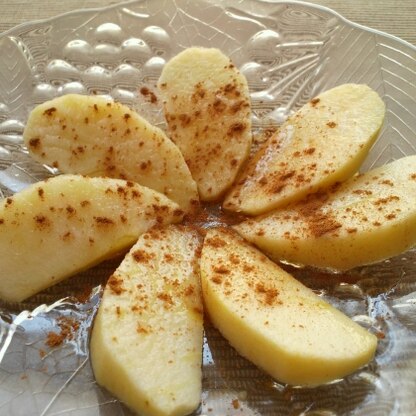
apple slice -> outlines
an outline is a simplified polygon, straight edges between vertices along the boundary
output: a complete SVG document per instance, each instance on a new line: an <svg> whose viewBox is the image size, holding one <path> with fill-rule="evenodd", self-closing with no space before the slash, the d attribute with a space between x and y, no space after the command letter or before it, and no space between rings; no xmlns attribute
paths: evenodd
<svg viewBox="0 0 416 416"><path fill-rule="evenodd" d="M373 263L401 253L416 244L416 156L409 156L360 175L356 176L324 193L316 195L297 205L278 210L259 218L248 220L234 227L241 235L276 260L285 260L293 263L340 270L346 270L360 265Z"/></svg>
<svg viewBox="0 0 416 416"><path fill-rule="evenodd" d="M140 234L156 224L165 224L181 221L183 214L177 204L157 192L136 184L122 180L103 178L91 178L75 175L61 175L32 185L19 193L0 202L0 298L10 301L21 301L69 276L87 268L133 245Z"/></svg>
<svg viewBox="0 0 416 416"><path fill-rule="evenodd" d="M374 355L377 343L376 337L335 308L328 304L257 250L229 230L211 229L206 236L202 250L201 265L202 290L205 307L214 325L237 351L280 382L296 385L316 385L346 376L369 362Z"/></svg>
<svg viewBox="0 0 416 416"><path fill-rule="evenodd" d="M299 201L307 195L323 189L348 178L357 172L377 136L383 122L385 110L384 104L376 92L364 85L346 84L326 91L306 104L283 124L276 135L272 136L247 165L246 169L238 180L236 185L226 197L223 205L226 209L251 215L256 215Z"/></svg>
<svg viewBox="0 0 416 416"><path fill-rule="evenodd" d="M201 393L203 320L198 261L198 254L200 250L200 240L196 232L181 226L170 226L166 228L154 229L142 235L107 283L102 300L93 328L90 347L93 370L97 381L139 414L154 416L186 415L198 408Z"/></svg>
<svg viewBox="0 0 416 416"><path fill-rule="evenodd" d="M198 202L197 187L179 149L159 128L155 127L126 106L108 100L102 97L69 94L44 103L36 107L30 114L24 133L24 141L32 157L39 162L59 168L60 172L127 179L158 191L178 203L183 210L190 211Z"/></svg>
<svg viewBox="0 0 416 416"><path fill-rule="evenodd" d="M179 146L194 178L197 182L200 198L205 201L212 201L220 198L233 182L242 164L248 156L251 144L251 117L249 93L246 79L223 53L217 49L193 47L185 50L173 58L165 65L158 83L164 103L165 114L171 139Z"/></svg>

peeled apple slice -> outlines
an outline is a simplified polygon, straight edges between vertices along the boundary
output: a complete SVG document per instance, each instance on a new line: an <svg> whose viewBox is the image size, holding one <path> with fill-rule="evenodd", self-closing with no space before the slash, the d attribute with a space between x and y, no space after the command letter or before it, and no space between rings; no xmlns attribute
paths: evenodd
<svg viewBox="0 0 416 416"><path fill-rule="evenodd" d="M213 229L208 232L202 249L201 266L202 289L204 304L213 323L237 351L280 382L296 385L316 385L341 378L355 371L366 364L373 358L377 343L376 337L368 332L348 317L327 303L258 251L229 230Z"/></svg>
<svg viewBox="0 0 416 416"><path fill-rule="evenodd" d="M61 175L37 183L10 197L0 201L0 298L9 301L21 301L34 294L129 247L137 240L138 236L156 224L165 224L181 221L183 214L177 204L157 192L131 182L106 178L89 178L78 175Z"/></svg>
<svg viewBox="0 0 416 416"><path fill-rule="evenodd" d="M257 219L250 219L234 227L244 238L253 243L266 253L276 260L286 260L293 263L340 270L346 270L360 265L373 263L399 254L416 244L416 156L409 156L375 169L364 174L358 175L324 193L314 196L300 204L273 212Z"/></svg>
<svg viewBox="0 0 416 416"><path fill-rule="evenodd" d="M228 58L219 49L194 47L185 50L170 60L165 66L158 82L158 86L164 101L164 108L170 136L180 149L198 186L200 198L205 201L212 201L220 198L233 182L241 166L249 154L252 139L251 130L251 115L249 93L246 79Z"/></svg>
<svg viewBox="0 0 416 416"><path fill-rule="evenodd" d="M198 268L198 255L200 248L200 240L196 232L183 227L170 226L163 229L153 229L142 235L107 283L98 313L94 323L90 347L92 364L96 380L140 415L153 416L176 416L187 415L196 409L200 403L203 326L202 301Z"/></svg>
<svg viewBox="0 0 416 416"><path fill-rule="evenodd" d="M357 172L376 138L384 119L385 107L378 94L366 85L345 84L326 91L306 104L283 124L276 135L270 138L249 163L234 187L225 199L223 206L229 210L254 215L258 215L300 200L307 195L326 188L336 183L347 179Z"/></svg>
<svg viewBox="0 0 416 416"><path fill-rule="evenodd" d="M31 156L38 162L56 167L62 172L95 176L104 176L134 181L164 194L172 200L178 203L183 210L190 211L198 204L198 196L197 187L179 149L160 129L152 125L135 112L124 105L110 101L102 97L68 94L54 99L37 106L30 114L23 136Z"/></svg>

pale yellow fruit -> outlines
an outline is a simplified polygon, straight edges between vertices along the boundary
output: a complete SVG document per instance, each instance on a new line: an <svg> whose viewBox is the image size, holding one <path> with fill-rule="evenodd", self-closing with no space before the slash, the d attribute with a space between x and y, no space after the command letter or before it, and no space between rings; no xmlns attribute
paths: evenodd
<svg viewBox="0 0 416 416"><path fill-rule="evenodd" d="M200 197L204 201L216 200L231 186L242 164L248 156L251 144L251 117L249 93L246 79L223 53L217 49L193 47L185 50L173 58L165 65L158 83L159 88L164 101L164 108L170 136L181 150L193 176L197 183Z"/></svg>
<svg viewBox="0 0 416 416"><path fill-rule="evenodd" d="M223 205L226 209L252 215L256 215L299 201L307 195L326 188L337 182L345 180L357 172L377 136L383 122L385 110L384 104L375 91L364 85L345 84L326 91L305 105L285 122L278 131L259 151L248 164L235 186L227 196Z"/></svg>
<svg viewBox="0 0 416 416"><path fill-rule="evenodd" d="M179 149L160 129L152 125L135 112L120 103L112 102L102 97L68 94L44 103L36 107L30 114L24 133L24 140L32 157L39 162L59 168L60 172L127 179L163 193L180 205L183 210L190 211L198 202L197 187Z"/></svg>
<svg viewBox="0 0 416 416"><path fill-rule="evenodd" d="M62 175L35 184L0 202L0 298L9 301L20 301L36 293L129 247L137 240L138 236L156 224L165 224L181 221L183 213L176 204L163 195L132 182L106 178L91 178L75 175Z"/></svg>
<svg viewBox="0 0 416 416"><path fill-rule="evenodd" d="M198 264L198 253L200 249L200 240L196 232L183 227L170 226L162 229L153 229L142 235L107 283L98 313L94 323L90 347L93 370L97 381L139 414L149 416L174 416L187 415L196 409L200 403L203 326L202 303Z"/></svg>
<svg viewBox="0 0 416 416"><path fill-rule="evenodd" d="M201 260L202 293L206 309L213 323L237 351L280 382L296 385L316 385L344 377L365 365L373 358L377 344L376 337L335 308L328 304L257 250L229 230L213 230L209 231L204 242Z"/></svg>
<svg viewBox="0 0 416 416"><path fill-rule="evenodd" d="M412 247L416 242L416 156L409 156L352 178L327 192L311 197L305 201L294 206L272 212L256 219L250 219L234 227L244 238L253 243L276 260L286 260L293 263L342 270L349 269L360 265L373 263L398 254Z"/></svg>

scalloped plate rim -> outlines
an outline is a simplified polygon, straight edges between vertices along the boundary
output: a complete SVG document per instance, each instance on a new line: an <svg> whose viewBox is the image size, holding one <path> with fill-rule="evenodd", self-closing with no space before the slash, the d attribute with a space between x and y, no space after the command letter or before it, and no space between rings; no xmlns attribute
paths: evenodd
<svg viewBox="0 0 416 416"><path fill-rule="evenodd" d="M273 1L269 0L247 0L253 2L257 2L265 4L278 4L296 6L304 6L323 11L331 14L346 24L352 27L392 39L402 45L411 49L416 52L416 46L405 40L399 37L380 30L369 27L352 21L344 17L343 15L329 7L315 4L303 1L288 0L277 0ZM127 6L145 2L147 0L130 0L111 5L102 7L82 8L62 13L52 17L44 19L38 19L22 23L0 33L0 39L4 37L16 35L26 28L33 26L43 25L67 18L67 17L88 12L94 13L103 13L107 11L122 8ZM220 0L203 0L210 3L217 4L221 4Z"/></svg>
<svg viewBox="0 0 416 416"><path fill-rule="evenodd" d="M325 6L318 5L303 1L267 0L245 0L250 3L260 3L267 6L282 5L292 6L294 8L299 7L306 7L312 10L320 10L336 18L340 22L351 28L355 28L368 33L372 33L391 40L397 43L401 50L416 52L416 46L398 37L385 32L362 25L349 20L344 17L339 13ZM32 28L38 28L45 25L55 23L72 16L81 16L88 13L94 13L101 14L113 10L121 10L126 7L142 4L147 0L130 0L103 7L87 8L74 10L45 19L41 19L25 22L7 30L0 34L0 40L12 36L19 36L22 32ZM202 0L208 3L215 4L225 7L220 0ZM152 0L156 2L161 0ZM241 5L241 1L237 4ZM412 58L416 63L416 59Z"/></svg>

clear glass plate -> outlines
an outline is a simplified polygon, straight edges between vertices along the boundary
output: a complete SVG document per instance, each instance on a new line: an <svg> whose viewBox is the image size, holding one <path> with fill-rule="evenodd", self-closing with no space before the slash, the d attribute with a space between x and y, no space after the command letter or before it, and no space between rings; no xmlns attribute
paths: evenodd
<svg viewBox="0 0 416 416"><path fill-rule="evenodd" d="M345 82L367 83L382 96L387 106L386 121L379 137L364 165L363 170L415 153L416 109L416 48L391 36L352 24L330 10L304 3L251 0L232 1L150 0L131 2L104 9L74 12L50 20L22 25L2 35L0 43L0 197L7 197L33 182L56 173L54 169L38 165L31 160L22 144L22 133L29 111L38 103L69 92L109 95L137 109L154 123L164 127L160 101L153 103L141 88L145 86L156 93L155 85L165 61L182 49L194 45L219 47L231 57L248 79L252 98L254 131L259 141L263 130L278 125L291 112L321 91ZM317 388L298 388L280 385L238 355L213 328L207 326L203 355L203 393L201 405L195 415L414 415L416 405L416 252L410 251L396 258L338 275L317 273L308 269L292 269L296 276L365 327L379 336L379 344L375 360L351 376ZM100 286L118 264L116 259L64 282L20 304L0 304L0 415L65 415L78 416L131 414L126 408L95 383L88 359L88 334L100 297Z"/></svg>

